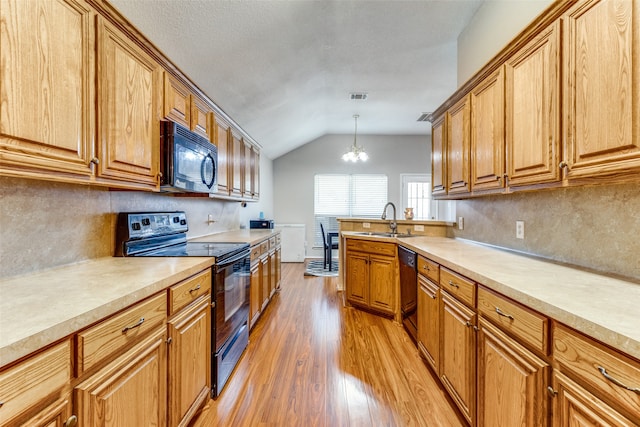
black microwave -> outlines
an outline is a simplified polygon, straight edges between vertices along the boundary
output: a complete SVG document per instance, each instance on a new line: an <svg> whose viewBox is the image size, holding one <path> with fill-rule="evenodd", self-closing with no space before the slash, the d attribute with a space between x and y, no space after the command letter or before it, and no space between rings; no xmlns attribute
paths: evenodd
<svg viewBox="0 0 640 427"><path fill-rule="evenodd" d="M161 191L176 192L217 193L217 184L218 156L217 147L207 139L174 122L168 121L161 121L160 151Z"/></svg>

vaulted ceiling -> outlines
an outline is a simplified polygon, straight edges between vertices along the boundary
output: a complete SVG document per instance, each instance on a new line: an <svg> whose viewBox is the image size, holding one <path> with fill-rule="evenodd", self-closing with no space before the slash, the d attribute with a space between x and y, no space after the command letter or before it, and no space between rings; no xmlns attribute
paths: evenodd
<svg viewBox="0 0 640 427"><path fill-rule="evenodd" d="M375 1L327 0L286 1L158 0L109 0L113 5L160 49L193 81L263 147L263 154L273 159L326 134L354 133L354 114L359 114L358 134L429 134L430 124L416 120L424 112L432 111L456 89L457 38L484 0L379 0ZM368 93L367 101L351 101L348 94L355 91Z"/></svg>

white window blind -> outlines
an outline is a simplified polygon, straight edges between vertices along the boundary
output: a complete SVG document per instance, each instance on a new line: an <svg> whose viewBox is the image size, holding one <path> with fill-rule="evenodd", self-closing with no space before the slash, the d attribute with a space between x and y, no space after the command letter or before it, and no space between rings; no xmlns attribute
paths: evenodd
<svg viewBox="0 0 640 427"><path fill-rule="evenodd" d="M337 217L354 217L375 218L380 217L387 200L388 180L386 175L376 174L346 175L332 174L316 174L315 179L314 204L315 230L314 246L321 247L323 243L320 227L321 222L326 232L338 230Z"/></svg>

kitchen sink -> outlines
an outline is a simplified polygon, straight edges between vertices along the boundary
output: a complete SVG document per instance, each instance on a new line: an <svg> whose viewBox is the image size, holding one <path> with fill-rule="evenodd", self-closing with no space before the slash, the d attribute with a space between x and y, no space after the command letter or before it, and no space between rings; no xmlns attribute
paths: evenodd
<svg viewBox="0 0 640 427"><path fill-rule="evenodd" d="M354 232L354 234L359 235L365 236L382 237L389 237L398 238L413 237L417 235L401 233L381 232Z"/></svg>

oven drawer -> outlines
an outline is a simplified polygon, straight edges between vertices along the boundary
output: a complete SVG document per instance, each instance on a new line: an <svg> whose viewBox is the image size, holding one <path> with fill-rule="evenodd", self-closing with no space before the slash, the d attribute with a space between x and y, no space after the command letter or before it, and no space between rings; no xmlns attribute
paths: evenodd
<svg viewBox="0 0 640 427"><path fill-rule="evenodd" d="M88 329L77 334L78 373L84 372L118 350L136 341L147 332L165 323L166 319L167 305L166 293L162 292L161 294L136 304L123 312L107 319Z"/></svg>
<svg viewBox="0 0 640 427"><path fill-rule="evenodd" d="M571 371L577 380L597 395L601 396L607 401L631 414L640 414L640 364L632 360L589 339L558 324L554 330L553 347L553 357L560 365L560 371ZM635 421L640 421L638 416Z"/></svg>
<svg viewBox="0 0 640 427"><path fill-rule="evenodd" d="M172 315L195 300L200 296L210 293L212 280L211 270L208 269L169 288L169 315Z"/></svg>

